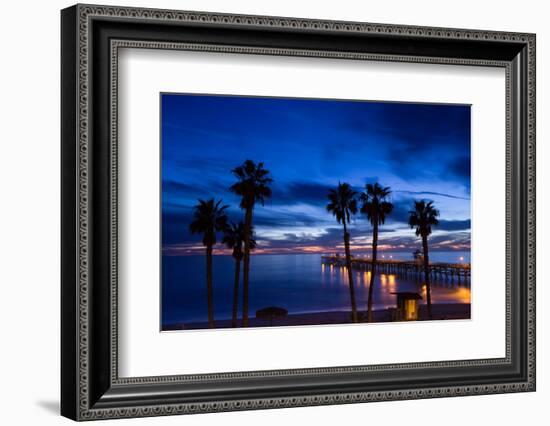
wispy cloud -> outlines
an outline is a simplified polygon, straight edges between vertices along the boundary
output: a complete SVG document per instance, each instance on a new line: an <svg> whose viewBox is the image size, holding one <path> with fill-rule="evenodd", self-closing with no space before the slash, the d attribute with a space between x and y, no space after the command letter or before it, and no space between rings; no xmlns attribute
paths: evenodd
<svg viewBox="0 0 550 426"><path fill-rule="evenodd" d="M465 197L449 194L437 192L429 191L411 191L401 190L397 190L393 192L411 195L428 196L433 196L449 198L463 200L470 200L470 198L469 197Z"/></svg>

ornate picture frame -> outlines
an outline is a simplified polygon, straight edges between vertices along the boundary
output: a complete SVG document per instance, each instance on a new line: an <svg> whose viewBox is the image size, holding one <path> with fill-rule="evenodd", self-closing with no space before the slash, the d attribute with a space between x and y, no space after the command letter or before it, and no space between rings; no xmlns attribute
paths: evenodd
<svg viewBox="0 0 550 426"><path fill-rule="evenodd" d="M535 391L535 34L345 22L87 5L76 5L61 12L62 86L62 272L61 295L62 337L61 414L74 420L85 420L241 410L530 391ZM117 274L118 245L117 126L118 50L124 47L360 60L502 67L506 73L506 356L502 358L318 368L145 377L118 377Z"/></svg>

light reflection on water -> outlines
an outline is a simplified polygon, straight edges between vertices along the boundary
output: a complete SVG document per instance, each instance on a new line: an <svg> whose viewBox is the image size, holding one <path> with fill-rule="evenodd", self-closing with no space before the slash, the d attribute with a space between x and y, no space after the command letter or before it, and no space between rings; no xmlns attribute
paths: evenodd
<svg viewBox="0 0 550 426"><path fill-rule="evenodd" d="M256 310L269 306L278 306L287 309L291 313L349 310L350 304L347 268L321 264L321 255L307 254L305 255L259 255L251 257L250 300L250 315L253 316ZM162 313L163 323L199 321L207 321L205 273L205 256L187 256L175 257L163 256L162 291ZM391 274L377 274L375 278L374 295L374 309L382 309L395 306L396 296L390 293L398 291L408 291L420 293L424 299L419 302L426 303L426 290L419 276L406 276ZM226 319L231 317L234 268L234 260L229 256L215 256L213 261L215 318ZM470 280L461 279L461 284L432 278L432 303L470 303ZM358 309L365 311L371 272L353 269L354 285ZM446 256L454 258L469 255L454 252ZM240 311L242 298L241 292L239 303Z"/></svg>

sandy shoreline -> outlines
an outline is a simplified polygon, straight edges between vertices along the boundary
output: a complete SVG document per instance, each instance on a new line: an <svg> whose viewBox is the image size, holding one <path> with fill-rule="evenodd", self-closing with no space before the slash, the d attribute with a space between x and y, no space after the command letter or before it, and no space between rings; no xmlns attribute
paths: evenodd
<svg viewBox="0 0 550 426"><path fill-rule="evenodd" d="M273 326L323 325L332 324L342 324L351 323L351 315L350 311L336 311L332 312L322 312L291 314L285 317L273 319ZM432 305L433 320L470 319L471 304L453 303L446 304L442 303ZM208 328L208 322L193 322L185 324L171 324L163 327L163 331L202 329ZM374 310L374 322L392 322L393 313L393 309ZM270 323L269 319L261 319L253 317L249 319L249 327L269 327ZM224 319L222 320L216 320L216 328L231 328L231 319ZM419 305L420 320L427 320L427 309L425 305ZM360 318L366 317L365 311L359 311Z"/></svg>

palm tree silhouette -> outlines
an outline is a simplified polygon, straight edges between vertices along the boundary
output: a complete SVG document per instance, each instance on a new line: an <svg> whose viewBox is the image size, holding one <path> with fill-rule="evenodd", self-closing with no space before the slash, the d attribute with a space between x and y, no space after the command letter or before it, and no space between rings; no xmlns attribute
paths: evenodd
<svg viewBox="0 0 550 426"><path fill-rule="evenodd" d="M232 321L232 327L237 327L238 307L239 282L240 278L240 265L243 258L243 248L245 235L243 222L237 223L239 224L231 223L224 232L224 236L222 241L226 246L227 248L232 249L232 256L235 261L235 268L234 285L233 298ZM253 250L256 246L256 242L253 237L250 237L249 244L250 250ZM253 235L253 229L251 226L251 235Z"/></svg>
<svg viewBox="0 0 550 426"><path fill-rule="evenodd" d="M194 207L193 216L193 221L189 224L189 229L192 234L203 234L202 242L206 249L206 267L207 289L208 322L210 328L214 328L213 284L212 281L212 257L213 247L216 243L216 233L224 231L227 226L227 216L225 212L228 206L222 205L222 199L216 202L213 198L208 200L198 200L198 204Z"/></svg>
<svg viewBox="0 0 550 426"><path fill-rule="evenodd" d="M432 231L432 226L436 226L439 222L437 218L439 215L439 211L433 207L433 201L426 202L422 200L420 201L414 201L414 210L409 211L409 224L411 228L416 228L416 235L422 237L423 255L424 271L427 296L428 317L432 319L431 302L430 273L429 268L428 237Z"/></svg>
<svg viewBox="0 0 550 426"><path fill-rule="evenodd" d="M329 203L326 207L327 211L332 213L339 224L343 224L346 264L348 275L352 313L352 322L358 322L353 277L351 265L350 241L350 235L347 229L347 224L349 224L351 216L357 213L357 206L356 193L348 183L339 183L338 187L329 191L328 195Z"/></svg>
<svg viewBox="0 0 550 426"><path fill-rule="evenodd" d="M372 252L371 274L368 293L367 314L367 321L372 322L373 291L377 261L377 254L378 234L379 226L385 223L386 216L392 212L393 208L393 204L386 199L391 193L390 187L382 187L377 183L372 184L366 184L365 191L361 194L360 199L362 203L361 209L361 213L365 214L373 227Z"/></svg>
<svg viewBox="0 0 550 426"><path fill-rule="evenodd" d="M264 168L264 163L260 161L257 165L253 160L246 160L243 164L232 170L232 174L239 180L231 186L230 190L241 197L240 208L245 210L244 231L243 278L243 328L248 326L249 294L250 244L254 205L258 202L263 206L266 199L271 197L272 193L270 185L273 181L268 170Z"/></svg>

